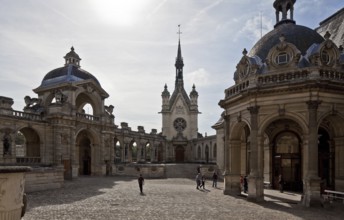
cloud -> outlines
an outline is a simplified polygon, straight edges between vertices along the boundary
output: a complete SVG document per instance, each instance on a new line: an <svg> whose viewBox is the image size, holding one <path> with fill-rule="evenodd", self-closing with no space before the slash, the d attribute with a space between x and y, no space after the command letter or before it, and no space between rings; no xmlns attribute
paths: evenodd
<svg viewBox="0 0 344 220"><path fill-rule="evenodd" d="M187 81L187 85L191 85L195 84L197 86L208 86L210 85L212 80L210 79L210 75L204 68L200 68L192 72L186 74L185 77L185 81Z"/></svg>
<svg viewBox="0 0 344 220"><path fill-rule="evenodd" d="M241 38L247 38L252 41L256 42L258 40L263 36L269 31L273 29L273 25L272 20L267 17L259 15L257 15L252 18L246 21L245 25L243 27L238 33L236 37L237 40Z"/></svg>

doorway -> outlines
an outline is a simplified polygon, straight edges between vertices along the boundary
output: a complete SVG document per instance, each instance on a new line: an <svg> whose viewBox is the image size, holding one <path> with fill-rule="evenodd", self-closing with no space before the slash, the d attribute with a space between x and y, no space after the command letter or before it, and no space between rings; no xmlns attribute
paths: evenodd
<svg viewBox="0 0 344 220"><path fill-rule="evenodd" d="M177 146L175 149L175 161L178 162L184 162L184 147L182 146Z"/></svg>
<svg viewBox="0 0 344 220"><path fill-rule="evenodd" d="M294 133L290 131L284 131L277 135L273 143L272 165L273 170L272 183L274 189L278 189L279 185L278 181L279 179L279 175L282 175L285 183L284 185L284 189L287 190L299 192L302 191L303 186L301 176L301 153L300 140L298 136Z"/></svg>

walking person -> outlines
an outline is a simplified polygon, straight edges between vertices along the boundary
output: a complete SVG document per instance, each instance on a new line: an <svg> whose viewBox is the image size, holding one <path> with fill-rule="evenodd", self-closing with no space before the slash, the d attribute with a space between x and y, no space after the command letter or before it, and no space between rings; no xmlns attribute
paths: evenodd
<svg viewBox="0 0 344 220"><path fill-rule="evenodd" d="M244 191L243 182L244 184L244 179L242 175L240 177L240 190L243 191Z"/></svg>
<svg viewBox="0 0 344 220"><path fill-rule="evenodd" d="M217 182L218 176L216 172L216 170L213 174L213 178L212 176L213 180L212 188L213 187L215 187L216 189L217 185Z"/></svg>
<svg viewBox="0 0 344 220"><path fill-rule="evenodd" d="M201 188L202 186L204 190L205 188L205 175L202 175L201 180Z"/></svg>
<svg viewBox="0 0 344 220"><path fill-rule="evenodd" d="M196 176L196 186L197 184L196 189L199 189L201 184L201 178L202 178L200 173L199 172Z"/></svg>
<svg viewBox="0 0 344 220"><path fill-rule="evenodd" d="M140 176L138 178L138 182L140 190L140 193L143 194L144 177L143 179L142 174L140 174Z"/></svg>

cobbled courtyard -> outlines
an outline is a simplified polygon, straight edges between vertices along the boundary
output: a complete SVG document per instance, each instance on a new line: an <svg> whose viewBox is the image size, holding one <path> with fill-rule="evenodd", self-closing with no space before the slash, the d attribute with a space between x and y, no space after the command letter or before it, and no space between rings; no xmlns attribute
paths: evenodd
<svg viewBox="0 0 344 220"><path fill-rule="evenodd" d="M28 207L23 220L79 220L137 219L198 219L266 219L270 220L281 219L309 219L314 220L319 219L343 219L344 213L344 204L337 203L325 208L317 207L306 208L298 204L301 195L288 192L282 194L274 190L265 190L265 201L260 203L254 203L246 200L245 196L234 197L223 194L223 183L218 183L218 188L211 188L211 181L207 181L205 189L197 190L193 179L176 178L172 179L145 179L144 194L140 196L137 178L121 177L80 177L72 181L67 181L62 189L28 193Z"/></svg>

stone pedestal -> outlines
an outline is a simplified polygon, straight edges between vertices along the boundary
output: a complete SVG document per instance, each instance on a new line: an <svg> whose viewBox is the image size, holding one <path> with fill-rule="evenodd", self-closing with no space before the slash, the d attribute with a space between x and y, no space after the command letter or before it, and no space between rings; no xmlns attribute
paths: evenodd
<svg viewBox="0 0 344 220"><path fill-rule="evenodd" d="M321 182L320 178L316 177L312 178L306 178L304 181L303 189L304 193L302 197L302 204L307 207L314 206L320 206L321 204L320 184Z"/></svg>
<svg viewBox="0 0 344 220"><path fill-rule="evenodd" d="M25 180L24 176L24 172L30 171L32 169L28 167L12 166L0 166L0 220L20 220L25 211L22 214L22 210L24 206L23 202L24 188Z"/></svg>
<svg viewBox="0 0 344 220"><path fill-rule="evenodd" d="M262 177L258 177L250 176L248 178L248 200L255 202L259 202L264 201L264 180Z"/></svg>
<svg viewBox="0 0 344 220"><path fill-rule="evenodd" d="M225 188L223 192L226 195L239 195L241 194L240 183L240 175L231 174L227 174L225 175L224 176L224 186Z"/></svg>

